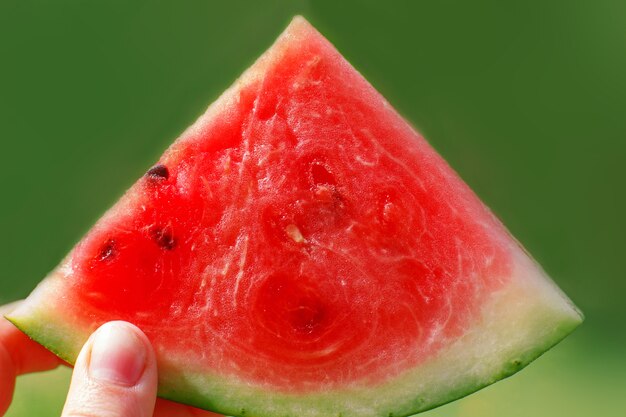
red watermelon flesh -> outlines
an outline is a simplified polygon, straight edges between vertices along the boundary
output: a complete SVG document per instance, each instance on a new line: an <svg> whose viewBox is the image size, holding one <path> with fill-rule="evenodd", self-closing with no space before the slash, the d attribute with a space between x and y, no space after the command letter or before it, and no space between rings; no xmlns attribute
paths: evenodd
<svg viewBox="0 0 626 417"><path fill-rule="evenodd" d="M520 369L575 328L582 316L527 255L457 175L334 48L302 18L297 18L267 52L188 129L85 237L11 318L18 327L71 363L91 331L104 322L116 319L131 321L144 330L156 348L160 368L160 395L228 414L264 416L383 416L412 414L466 394Z"/></svg>

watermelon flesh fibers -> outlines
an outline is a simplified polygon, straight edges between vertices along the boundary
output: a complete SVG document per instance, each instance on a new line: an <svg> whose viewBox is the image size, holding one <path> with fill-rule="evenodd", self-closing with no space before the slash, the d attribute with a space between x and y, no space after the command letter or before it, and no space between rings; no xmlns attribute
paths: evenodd
<svg viewBox="0 0 626 417"><path fill-rule="evenodd" d="M331 45L302 18L296 18L273 46L188 129L82 240L9 319L32 338L72 363L89 334L106 320L127 320L139 326L150 338L158 354L160 396L229 415L278 416L400 416L414 414L462 396L516 372L571 332L582 320L581 314L454 172Z"/></svg>

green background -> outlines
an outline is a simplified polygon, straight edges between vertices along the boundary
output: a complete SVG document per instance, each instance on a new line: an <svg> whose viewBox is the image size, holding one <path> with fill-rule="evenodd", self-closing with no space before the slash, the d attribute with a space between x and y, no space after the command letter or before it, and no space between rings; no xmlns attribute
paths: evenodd
<svg viewBox="0 0 626 417"><path fill-rule="evenodd" d="M163 149L215 99L276 37L296 12L305 15L430 141L494 211L588 316L585 324L570 337L519 374L460 401L425 414L430 417L587 416L622 416L626 405L626 277L624 262L626 227L626 2L617 0L509 1L252 1L248 2L93 0L0 0L0 177L3 186L0 213L0 303L21 298L52 268L99 216L159 156ZM15 400L8 416L59 416L70 373L67 369L20 378Z"/></svg>

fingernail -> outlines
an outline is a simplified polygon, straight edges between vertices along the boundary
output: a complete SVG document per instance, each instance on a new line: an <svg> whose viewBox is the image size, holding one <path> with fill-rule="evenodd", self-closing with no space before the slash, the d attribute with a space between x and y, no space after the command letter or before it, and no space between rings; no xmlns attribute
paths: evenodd
<svg viewBox="0 0 626 417"><path fill-rule="evenodd" d="M138 382L145 368L147 354L144 342L140 339L135 330L128 325L120 323L107 323L98 329L94 337L89 368L90 375L95 379L104 382L127 386L133 386Z"/></svg>

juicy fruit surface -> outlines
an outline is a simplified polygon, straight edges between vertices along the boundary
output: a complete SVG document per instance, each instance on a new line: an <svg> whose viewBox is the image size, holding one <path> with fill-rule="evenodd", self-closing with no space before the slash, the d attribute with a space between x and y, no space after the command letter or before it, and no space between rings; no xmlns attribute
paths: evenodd
<svg viewBox="0 0 626 417"><path fill-rule="evenodd" d="M421 138L408 129L356 73L325 43L313 38L303 45L289 47L263 77L240 89L233 107L172 147L138 184L122 215L106 220L78 246L71 259L75 289L91 318L116 317L136 323L164 350L176 352L203 352L198 366L284 389L343 385L365 379L375 383L423 360L461 334L475 317L481 298L498 287L509 271L509 256L498 225ZM191 329L194 337L176 337L180 329ZM365 89L370 96L353 93Z"/></svg>

